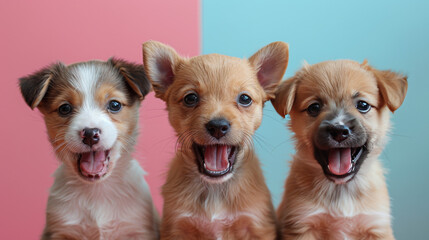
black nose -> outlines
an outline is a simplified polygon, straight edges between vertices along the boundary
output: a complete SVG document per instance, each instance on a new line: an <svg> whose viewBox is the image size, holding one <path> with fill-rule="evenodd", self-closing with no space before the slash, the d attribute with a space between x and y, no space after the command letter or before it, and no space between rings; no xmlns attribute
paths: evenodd
<svg viewBox="0 0 429 240"><path fill-rule="evenodd" d="M82 132L83 143L90 146L90 147L93 145L98 143L100 139L100 129L96 128L85 128Z"/></svg>
<svg viewBox="0 0 429 240"><path fill-rule="evenodd" d="M222 118L223 119L214 119L210 121L205 125L207 130L210 134L212 136L216 138L217 139L219 139L227 134L230 128L230 123L226 120Z"/></svg>
<svg viewBox="0 0 429 240"><path fill-rule="evenodd" d="M345 125L332 125L327 128L327 129L329 133L334 140L338 142L342 142L343 141L349 137L351 133L351 131L349 127Z"/></svg>

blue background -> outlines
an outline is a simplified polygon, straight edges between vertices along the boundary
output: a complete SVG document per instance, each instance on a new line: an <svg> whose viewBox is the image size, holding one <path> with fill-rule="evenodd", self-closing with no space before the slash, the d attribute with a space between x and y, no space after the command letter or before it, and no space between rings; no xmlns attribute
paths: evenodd
<svg viewBox="0 0 429 240"><path fill-rule="evenodd" d="M391 69L408 75L409 87L405 102L392 116L393 127L390 141L381 156L384 165L387 170L387 181L392 204L393 228L397 239L429 239L429 225L427 221L429 214L429 193L428 189L429 149L429 114L425 108L429 93L429 1L309 1L305 0L293 1L266 1L206 0L202 4L202 50L203 54L218 53L239 57L249 57L260 48L271 42L280 40L289 43L290 49L289 65L284 78L292 76L300 67L304 60L311 64L326 60L349 59L361 62L367 58L370 64L379 69ZM263 166L264 172L276 206L281 200L284 182L288 173L288 163L294 151L290 132L285 126L287 119L282 119L274 110L270 103L266 104L263 122L255 137L255 145Z"/></svg>

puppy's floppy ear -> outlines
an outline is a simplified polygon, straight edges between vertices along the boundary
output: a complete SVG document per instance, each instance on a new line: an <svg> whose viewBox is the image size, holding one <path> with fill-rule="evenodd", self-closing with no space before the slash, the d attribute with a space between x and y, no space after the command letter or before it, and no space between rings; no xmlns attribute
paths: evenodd
<svg viewBox="0 0 429 240"><path fill-rule="evenodd" d="M269 99L273 98L275 90L278 84L282 78L286 70L288 62L289 52L288 48L288 44L283 42L277 41L279 42L274 42L264 47L255 53L249 60L252 66L256 69L259 82L266 92Z"/></svg>
<svg viewBox="0 0 429 240"><path fill-rule="evenodd" d="M40 103L46 94L49 86L51 83L53 78L60 72L66 70L66 66L63 63L59 62L46 67L30 75L23 77L19 79L19 83L22 95L27 104L32 109L36 108Z"/></svg>
<svg viewBox="0 0 429 240"><path fill-rule="evenodd" d="M387 105L391 112L393 112L399 108L402 104L405 98L408 86L407 80L407 76L387 70L384 71L375 69L371 67L366 65L367 69L373 73L376 78L381 97L382 97L386 105ZM366 62L362 63L366 64Z"/></svg>
<svg viewBox="0 0 429 240"><path fill-rule="evenodd" d="M171 47L156 41L148 41L143 44L143 57L144 67L148 75L154 89L156 97L166 100L165 98L165 93L168 88L173 82L175 75L175 67L177 66L181 59L175 50Z"/></svg>
<svg viewBox="0 0 429 240"><path fill-rule="evenodd" d="M131 63L121 59L112 58L107 61L114 66L114 68L118 69L124 80L136 94L138 96L139 100L143 100L146 95L150 92L151 88L150 82L147 78L143 65Z"/></svg>
<svg viewBox="0 0 429 240"><path fill-rule="evenodd" d="M292 109L293 104L295 99L298 80L298 78L295 74L295 76L288 79L282 82L276 90L275 95L275 96L271 101L274 107L278 113L280 115L284 118L287 114L289 114Z"/></svg>

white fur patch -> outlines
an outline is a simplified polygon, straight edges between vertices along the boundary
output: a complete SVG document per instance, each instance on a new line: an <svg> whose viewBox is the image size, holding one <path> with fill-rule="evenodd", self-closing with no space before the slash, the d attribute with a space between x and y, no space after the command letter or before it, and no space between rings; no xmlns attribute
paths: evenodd
<svg viewBox="0 0 429 240"><path fill-rule="evenodd" d="M63 164L55 173L55 181L52 187L48 204L47 212L53 216L58 216L65 225L94 226L101 227L117 222L126 222L140 231L145 231L144 225L153 222L152 204L148 186L143 177L144 172L136 161L132 159L131 164L127 160L126 165L117 166L121 172L120 174L113 174L100 184L83 184L74 173L70 173Z"/></svg>
<svg viewBox="0 0 429 240"><path fill-rule="evenodd" d="M100 129L100 142L93 146L96 149L101 149L106 150L111 148L117 139L118 133L116 127L111 120L104 108L106 103L98 103L94 98L96 90L96 84L101 74L96 66L88 65L81 65L73 73L74 78L71 81L71 85L75 87L77 91L81 93L83 97L83 102L82 106L78 106L78 112L72 119L65 138L71 150L76 152L89 151L89 146L83 144L80 132L86 128L96 128Z"/></svg>

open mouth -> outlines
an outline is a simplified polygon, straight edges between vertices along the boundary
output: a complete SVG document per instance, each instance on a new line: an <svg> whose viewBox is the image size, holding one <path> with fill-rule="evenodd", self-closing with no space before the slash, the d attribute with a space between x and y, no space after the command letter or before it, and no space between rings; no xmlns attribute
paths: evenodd
<svg viewBox="0 0 429 240"><path fill-rule="evenodd" d="M237 147L229 145L222 145L218 144L210 145L199 145L195 143L193 145L194 152L196 156L196 160L199 167L199 171L203 174L210 177L215 178L225 176L233 170L233 164L234 166L237 151Z"/></svg>
<svg viewBox="0 0 429 240"><path fill-rule="evenodd" d="M325 174L328 178L332 178L339 179L348 178L347 181L351 180L354 175L358 172L359 168L366 156L368 151L365 145L361 146L352 148L333 148L326 150L322 150L315 147L315 157L323 169Z"/></svg>
<svg viewBox="0 0 429 240"><path fill-rule="evenodd" d="M104 176L107 172L109 164L110 158L110 150L105 150L101 151L92 151L88 152L80 153L77 163L77 167L79 172L84 179L90 181L94 181L98 180Z"/></svg>

